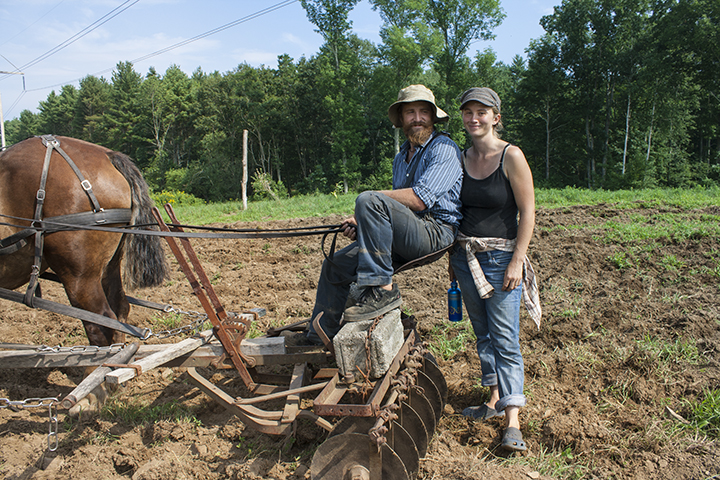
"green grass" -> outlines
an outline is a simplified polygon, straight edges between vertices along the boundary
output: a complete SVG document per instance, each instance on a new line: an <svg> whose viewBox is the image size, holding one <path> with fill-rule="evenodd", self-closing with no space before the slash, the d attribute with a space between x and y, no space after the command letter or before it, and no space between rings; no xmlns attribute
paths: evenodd
<svg viewBox="0 0 720 480"><path fill-rule="evenodd" d="M689 217L687 212L682 213L665 213L646 216L635 214L627 222L610 221L606 222L604 228L606 233L603 239L606 243L629 242L641 240L646 241L662 238L667 238L682 241L706 237L720 236L720 215L700 215L696 218Z"/></svg>
<svg viewBox="0 0 720 480"><path fill-rule="evenodd" d="M704 392L704 399L696 404L692 406L691 426L699 430L712 437L720 438L720 389L713 390L707 389Z"/></svg>
<svg viewBox="0 0 720 480"><path fill-rule="evenodd" d="M334 214L349 215L353 213L356 195L349 194L347 195L315 195L297 196L280 200L267 200L248 202L248 207L245 211L241 202L236 201L210 204L192 205L181 204L172 206L176 215L182 224L203 225L214 223L228 223L279 220L314 217L322 217ZM165 221L170 222L161 205L157 205L163 213Z"/></svg>
<svg viewBox="0 0 720 480"><path fill-rule="evenodd" d="M183 224L202 225L213 223L225 223L282 220L298 218L322 217L334 214L349 215L353 212L356 194L338 195L303 195L280 200L249 201L247 210L243 210L242 202L237 201L209 204L182 201L183 195L162 193L154 196L158 202L171 201L176 214ZM684 209L695 209L713 205L720 205L720 188L666 189L621 190L617 191L593 190L568 187L562 189L536 189L536 206L544 208L555 208L606 203L612 204L614 208L621 209L645 207L652 208L663 206ZM703 220L703 224L710 224L717 216L709 215L707 221ZM678 217L679 229L684 219ZM163 205L158 205L161 211Z"/></svg>
<svg viewBox="0 0 720 480"><path fill-rule="evenodd" d="M514 456L499 462L502 464L513 465L526 465L539 473L544 477L572 480L579 480L585 478L590 469L579 460L572 452L571 448L569 447L562 451L549 451L546 446L541 445L539 453L535 455L521 456Z"/></svg>
<svg viewBox="0 0 720 480"><path fill-rule="evenodd" d="M163 421L182 423L191 423L198 426L202 423L194 416L193 412L175 400L166 403L155 405L149 405L136 398L124 401L111 397L105 404L100 412L101 418L128 423L134 425L145 425Z"/></svg>
<svg viewBox="0 0 720 480"><path fill-rule="evenodd" d="M690 189L679 189L659 188L636 190L622 190L614 191L581 189L572 187L567 187L563 189L536 189L536 204L543 207L552 208L582 205L596 205L602 203L612 203L615 208L635 208L639 206L650 207L666 206L687 209L700 208L709 205L720 205L720 187L706 188L698 187Z"/></svg>
<svg viewBox="0 0 720 480"><path fill-rule="evenodd" d="M465 349L471 343L476 339L469 320L466 316L461 322L443 322L435 325L429 333L429 339L430 349L435 356L439 356L445 360L450 360L459 352Z"/></svg>
<svg viewBox="0 0 720 480"><path fill-rule="evenodd" d="M655 372L657 376L666 380L671 380L674 369L681 368L685 365L698 365L703 361L702 354L698 349L695 340L691 338L688 339L678 338L673 341L661 339L650 335L645 335L643 338L635 341L636 349L637 361L646 368L648 373Z"/></svg>

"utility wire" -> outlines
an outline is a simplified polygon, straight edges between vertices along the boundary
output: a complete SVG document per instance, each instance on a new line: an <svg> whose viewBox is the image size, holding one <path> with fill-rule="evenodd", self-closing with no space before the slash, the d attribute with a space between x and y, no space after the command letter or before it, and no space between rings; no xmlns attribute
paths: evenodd
<svg viewBox="0 0 720 480"><path fill-rule="evenodd" d="M168 52L175 49L189 44L254 19L290 5L297 2L299 0L286 0L254 13L248 15L239 19L188 39L182 41L154 52L135 59L129 62L134 64ZM82 79L76 79L71 81L28 90L30 92L49 89L61 86L81 80ZM114 67L91 74L97 76L112 71Z"/></svg>
<svg viewBox="0 0 720 480"><path fill-rule="evenodd" d="M55 54L78 40L117 16L135 4L139 2L139 0L126 0L126 1L74 35L55 47L26 64L20 67L18 71L26 70L31 67ZM9 76L0 77L0 81L8 77Z"/></svg>
<svg viewBox="0 0 720 480"><path fill-rule="evenodd" d="M29 25L23 29L13 36L9 38L4 42L0 44L2 46L20 35L51 13L54 10L62 4L66 0L61 0L60 2L50 9L44 14L34 22Z"/></svg>

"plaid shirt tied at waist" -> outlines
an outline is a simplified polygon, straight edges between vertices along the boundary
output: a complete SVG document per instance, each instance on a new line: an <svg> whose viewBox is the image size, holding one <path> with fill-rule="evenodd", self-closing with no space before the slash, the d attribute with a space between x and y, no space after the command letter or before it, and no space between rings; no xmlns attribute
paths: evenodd
<svg viewBox="0 0 720 480"><path fill-rule="evenodd" d="M495 250L513 252L516 245L516 239L488 238L468 237L459 232L457 240L465 249L468 264L480 297L484 299L491 297L494 292L494 287L488 282L474 253ZM530 316L539 329L542 312L539 297L539 292L535 272L526 254L523 263L523 275L522 294L524 303Z"/></svg>

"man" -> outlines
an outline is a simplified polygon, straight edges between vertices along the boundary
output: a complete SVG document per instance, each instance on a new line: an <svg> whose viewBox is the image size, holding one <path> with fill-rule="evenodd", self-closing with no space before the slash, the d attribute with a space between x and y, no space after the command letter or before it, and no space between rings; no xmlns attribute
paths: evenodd
<svg viewBox="0 0 720 480"><path fill-rule="evenodd" d="M335 253L333 259L324 261L318 286L312 319L323 313L319 323L326 335L331 339L338 333L343 312L345 322L370 320L400 306L402 302L399 290L392 280L394 259L404 263L421 257L448 246L454 241L460 221L460 195L462 172L459 148L448 136L434 129L434 124L448 121L448 115L436 106L433 93L423 85L412 85L399 92L397 101L390 106L388 112L389 117L395 127L402 127L407 139L394 159L393 168L393 190L363 192L357 197L354 215L343 222L345 236L357 241ZM321 344L320 338L311 324L306 338L310 343ZM353 305L349 300L350 284L355 280L359 293Z"/></svg>

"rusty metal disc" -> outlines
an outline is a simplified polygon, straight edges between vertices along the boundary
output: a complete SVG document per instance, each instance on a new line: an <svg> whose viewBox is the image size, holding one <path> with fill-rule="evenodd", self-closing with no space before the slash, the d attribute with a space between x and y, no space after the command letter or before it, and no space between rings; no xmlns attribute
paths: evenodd
<svg viewBox="0 0 720 480"><path fill-rule="evenodd" d="M385 435L387 443L400 458L404 464L410 478L414 478L419 469L419 454L415 442L408 432L398 423L394 421L389 426L389 430ZM349 433L357 433L367 435L370 429L374 426L376 419L373 417L344 417L334 426L333 430L329 433L329 437Z"/></svg>
<svg viewBox="0 0 720 480"><path fill-rule="evenodd" d="M417 413L426 428L427 433L428 443L432 438L436 428L436 422L435 413L429 400L423 395L419 389L414 387L409 389L408 403Z"/></svg>
<svg viewBox="0 0 720 480"><path fill-rule="evenodd" d="M393 421L390 429L386 436L388 443L400 458L403 462L410 478L415 478L419 470L419 464L420 456L414 440L407 431L397 422Z"/></svg>
<svg viewBox="0 0 720 480"><path fill-rule="evenodd" d="M423 357L429 360L436 365L438 365L437 361L435 357L430 351L426 351Z"/></svg>
<svg viewBox="0 0 720 480"><path fill-rule="evenodd" d="M423 421L416 411L406 402L402 402L399 412L399 418L398 422L409 434L414 441L420 458L424 458L426 454L429 440L428 431Z"/></svg>
<svg viewBox="0 0 720 480"><path fill-rule="evenodd" d="M430 403L433 409L436 423L438 422L442 414L444 405L443 402L442 397L436 385L426 374L421 371L418 371L417 380L417 385L423 389L423 393Z"/></svg>
<svg viewBox="0 0 720 480"><path fill-rule="evenodd" d="M367 435L370 429L374 426L376 419L373 417L357 417L347 416L338 421L328 435L330 437L346 433L358 433Z"/></svg>
<svg viewBox="0 0 720 480"><path fill-rule="evenodd" d="M355 468L371 470L370 448L376 448L371 443L367 435L358 433L345 433L330 437L318 447L313 457L311 465L311 479L316 480L344 480L346 473ZM382 445L382 480L409 480L409 476L401 459L388 445Z"/></svg>
<svg viewBox="0 0 720 480"><path fill-rule="evenodd" d="M447 383L445 378L434 359L435 358L429 359L426 354L425 360L423 363L423 371L434 383L440 393L443 402L443 406L447 403L448 389Z"/></svg>

